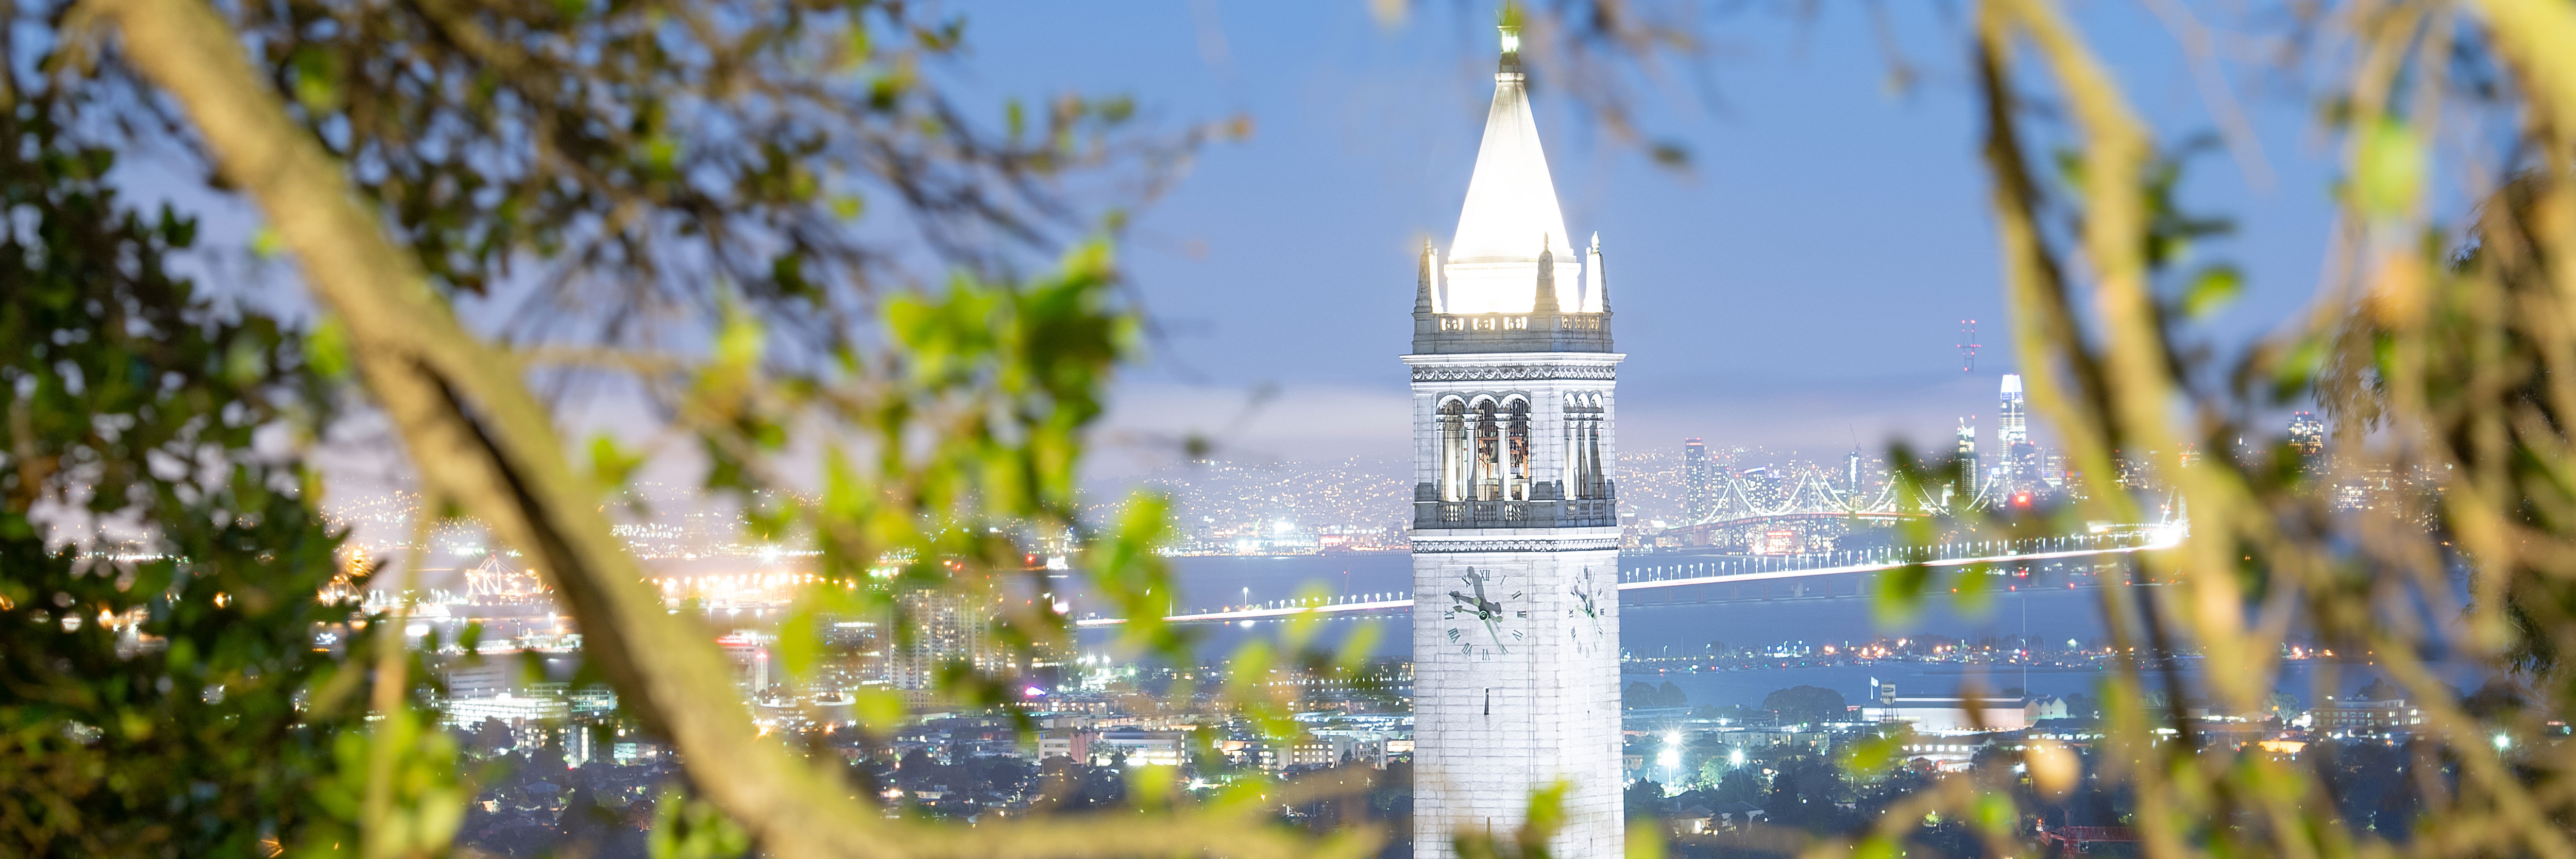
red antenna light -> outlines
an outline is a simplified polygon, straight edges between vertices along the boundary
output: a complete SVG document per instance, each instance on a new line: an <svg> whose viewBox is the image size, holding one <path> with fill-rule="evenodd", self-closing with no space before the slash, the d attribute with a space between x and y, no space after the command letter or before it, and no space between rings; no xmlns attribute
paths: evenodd
<svg viewBox="0 0 2576 859"><path fill-rule="evenodd" d="M1961 321L1961 341L1956 348L1960 351L1963 361L1962 373L1973 373L1976 354L1981 347L1977 334L1977 320L1967 319Z"/></svg>

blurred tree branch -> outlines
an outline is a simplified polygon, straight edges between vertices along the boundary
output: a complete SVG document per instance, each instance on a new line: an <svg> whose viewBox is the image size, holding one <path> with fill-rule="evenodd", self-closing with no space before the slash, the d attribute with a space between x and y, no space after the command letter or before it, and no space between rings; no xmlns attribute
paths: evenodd
<svg viewBox="0 0 2576 859"><path fill-rule="evenodd" d="M1318 845L1261 825L1263 805L1234 803L1177 813L1155 827L1127 819L1018 822L966 830L884 822L875 811L852 800L835 778L756 734L714 642L668 611L610 532L593 484L571 469L547 412L525 387L520 363L464 330L411 254L392 243L329 153L291 119L282 100L255 74L230 26L201 0L98 0L94 10L117 25L126 59L175 100L195 125L222 174L256 203L300 262L311 288L349 332L350 351L369 390L397 426L424 481L531 556L566 601L589 638L587 649L650 728L676 744L697 787L750 831L765 851L782 856L1080 856L1199 852L1254 857L1350 853L1366 843L1344 839Z"/></svg>

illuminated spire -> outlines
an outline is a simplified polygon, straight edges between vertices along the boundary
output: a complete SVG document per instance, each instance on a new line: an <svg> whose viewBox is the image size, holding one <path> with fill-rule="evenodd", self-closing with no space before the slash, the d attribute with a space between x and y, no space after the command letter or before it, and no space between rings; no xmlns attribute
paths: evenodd
<svg viewBox="0 0 2576 859"><path fill-rule="evenodd" d="M1414 314L1425 315L1435 312L1432 291L1432 282L1435 252L1430 241L1426 236L1421 249L1418 270L1418 286Z"/></svg>
<svg viewBox="0 0 2576 859"><path fill-rule="evenodd" d="M1579 297L1562 292L1579 287L1580 258L1568 244L1568 233L1533 119L1518 58L1518 28L1509 23L1501 26L1502 55L1487 124L1446 267L1449 288L1444 313L1525 312L1532 309L1539 254L1530 247L1529 239L1544 236L1542 250L1552 252L1555 270L1550 273L1559 306L1584 311L1597 309L1578 305Z"/></svg>
<svg viewBox="0 0 2576 859"><path fill-rule="evenodd" d="M1584 270L1587 286L1581 299L1587 306L1579 307L1578 311L1586 312L1609 313L1610 309L1607 296L1607 285L1606 268L1603 262L1600 238L1597 230L1592 236Z"/></svg>

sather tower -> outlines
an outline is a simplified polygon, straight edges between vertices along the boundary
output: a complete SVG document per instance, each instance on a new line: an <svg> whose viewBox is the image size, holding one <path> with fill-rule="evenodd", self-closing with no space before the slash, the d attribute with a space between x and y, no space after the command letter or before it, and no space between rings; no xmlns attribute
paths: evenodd
<svg viewBox="0 0 2576 859"><path fill-rule="evenodd" d="M1622 857L1614 408L1615 367L1605 275L1598 240L1580 252L1570 242L1527 101L1514 32L1506 27L1492 108L1456 234L1445 262L1427 245L1420 258L1410 370L1415 403L1415 854L1448 858L1459 832L1509 838L1521 824L1532 790L1568 781L1567 819L1552 853L1565 857Z"/></svg>

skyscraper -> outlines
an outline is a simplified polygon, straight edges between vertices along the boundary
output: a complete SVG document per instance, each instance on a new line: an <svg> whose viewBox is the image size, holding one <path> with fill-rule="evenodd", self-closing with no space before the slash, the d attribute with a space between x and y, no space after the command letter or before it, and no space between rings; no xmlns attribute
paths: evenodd
<svg viewBox="0 0 2576 859"><path fill-rule="evenodd" d="M904 592L896 597L902 623L891 625L905 634L887 642L885 666L889 684L900 690L927 690L935 687L942 668L951 663L965 663L980 671L995 671L1005 667L1004 652L994 645L988 627L991 621L989 599L963 593L933 590Z"/></svg>
<svg viewBox="0 0 2576 859"><path fill-rule="evenodd" d="M2324 452L2325 438L2325 424L2311 412L2301 411L2293 413L2288 422L2289 443L2300 453L2306 455L2319 455Z"/></svg>
<svg viewBox="0 0 2576 859"><path fill-rule="evenodd" d="M2047 484L2042 481L2041 455L2028 434L2025 397L2021 377L2016 374L2005 374L2001 381L1998 427L1998 443L2003 460L2000 465L2002 484L1998 488L2011 495L2017 502L2026 494L2045 492Z"/></svg>
<svg viewBox="0 0 2576 859"><path fill-rule="evenodd" d="M2291 416L2288 423L2288 443L2302 461L2302 467L2312 471L2322 467L2325 448L2325 424L2310 411L2297 411Z"/></svg>
<svg viewBox="0 0 2576 859"><path fill-rule="evenodd" d="M1961 418L1957 430L1957 444L1955 457L1962 473L1962 484L1957 494L1963 503L1976 497L1980 485L1981 463L1977 448L1977 429L1971 418Z"/></svg>
<svg viewBox="0 0 2576 859"><path fill-rule="evenodd" d="M2018 374L2006 374L2001 377L2000 406L1998 429L1998 445L2007 448L2011 445L2028 441L2026 418L2026 401L2021 378Z"/></svg>
<svg viewBox="0 0 2576 859"><path fill-rule="evenodd" d="M1494 100L1447 264L1426 246L1419 262L1413 353L1405 356L1414 392L1417 485L1414 528L1414 855L1448 858L1459 832L1508 836L1523 823L1531 792L1562 781L1570 785L1550 853L1570 857L1623 856L1614 390L1616 365L1599 241L1580 254L1571 249L1525 93L1514 30L1505 27Z"/></svg>
<svg viewBox="0 0 2576 859"><path fill-rule="evenodd" d="M1696 523L1708 520L1716 513L1718 486L1715 463L1703 441L1698 438L1687 438L1683 444L1684 466L1684 518L1686 523Z"/></svg>

